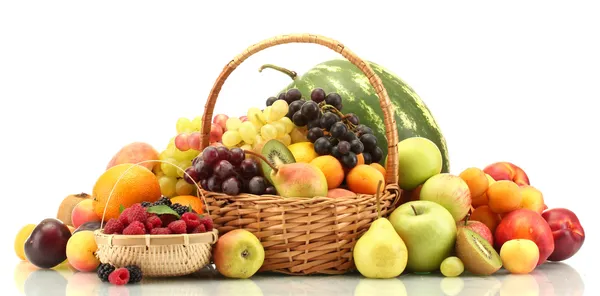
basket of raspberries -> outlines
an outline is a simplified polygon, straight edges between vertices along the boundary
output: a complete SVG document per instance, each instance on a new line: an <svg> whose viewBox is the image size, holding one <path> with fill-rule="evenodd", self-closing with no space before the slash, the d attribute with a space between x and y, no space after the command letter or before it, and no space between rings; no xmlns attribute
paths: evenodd
<svg viewBox="0 0 600 296"><path fill-rule="evenodd" d="M133 266L137 267L144 276L157 277L165 277L186 275L196 272L210 263L212 245L218 240L218 231L213 228L213 221L209 216L196 213L191 207L172 202L166 197L162 197L154 203L144 202L134 204L127 208L122 208L119 217L108 220L101 229L95 231L98 248L97 255L102 264L114 268L114 272L120 270L122 279L126 271L131 272L127 269Z"/></svg>

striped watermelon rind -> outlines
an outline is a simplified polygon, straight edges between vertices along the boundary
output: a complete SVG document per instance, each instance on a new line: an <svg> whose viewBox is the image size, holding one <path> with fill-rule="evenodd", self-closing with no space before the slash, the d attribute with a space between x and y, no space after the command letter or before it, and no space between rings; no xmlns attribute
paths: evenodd
<svg viewBox="0 0 600 296"><path fill-rule="evenodd" d="M334 59L319 64L302 75L295 78L293 82L280 92L293 88L299 89L304 96L309 98L312 89L319 87L324 89L326 93L336 92L342 96L343 102L343 113L355 113L362 123L372 128L378 140L378 144L384 152L383 160L387 155L387 140L385 136L385 129L383 119L383 112L380 107L379 100L374 89L360 69L345 59ZM412 137L424 137L434 142L441 151L443 158L442 173L448 173L450 169L449 155L445 137L431 112L427 106L411 87L396 75L384 67L372 62L368 62L375 73L380 77L393 105L398 132L400 140Z"/></svg>

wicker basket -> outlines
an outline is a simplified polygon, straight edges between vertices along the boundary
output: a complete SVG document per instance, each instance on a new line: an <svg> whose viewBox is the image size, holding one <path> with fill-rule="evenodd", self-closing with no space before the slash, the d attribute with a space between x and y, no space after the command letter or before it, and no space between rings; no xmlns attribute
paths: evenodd
<svg viewBox="0 0 600 296"><path fill-rule="evenodd" d="M264 246L265 252L265 261L260 271L276 272L295 275L316 274L342 274L354 269L352 258L352 250L357 240L367 229L377 216L376 205L376 197L371 195L361 195L349 198L337 198L317 197L308 199L286 198L279 196L241 194L237 196L230 196L220 193L202 191L215 224L221 235L238 228L245 229L255 234ZM326 37L310 34L293 34L279 36L262 41L250 47L227 64L218 77L208 97L203 115L202 136L202 147L207 147L209 143L209 134L214 107L221 88L228 77L240 64L252 55L260 51L277 45L291 43L313 43L327 47L339 53L359 68L368 78L380 98L380 105L383 111L388 143L388 160L385 191L380 198L380 204L383 216L389 214L399 203L401 192L397 184L397 153L398 133L389 97L380 79L365 62L339 42Z"/></svg>
<svg viewBox="0 0 600 296"><path fill-rule="evenodd" d="M218 230L214 229L210 232L193 234L143 235L104 234L102 228L95 231L95 240L98 247L96 257L103 263L108 263L119 268L129 265L136 265L140 267L144 276L153 277L172 277L193 274L211 263L212 246L218 239ZM183 169L174 164L164 161L156 160L142 161L136 165L148 162L154 162L167 163L174 166L187 175ZM101 225L104 225L104 213L102 219ZM115 188L121 179L120 177L115 184ZM107 204L112 195L112 191L108 198ZM121 176L127 174L128 168ZM195 184L198 191L201 187ZM207 213L211 213L206 208Z"/></svg>

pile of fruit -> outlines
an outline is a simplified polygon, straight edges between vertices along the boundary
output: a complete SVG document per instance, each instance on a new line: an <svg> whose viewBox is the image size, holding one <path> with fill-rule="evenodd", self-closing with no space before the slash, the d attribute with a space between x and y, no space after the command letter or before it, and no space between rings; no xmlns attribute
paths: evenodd
<svg viewBox="0 0 600 296"><path fill-rule="evenodd" d="M14 241L16 256L41 268L51 268L65 263L82 272L96 272L101 280L117 284L137 283L143 276L138 266L115 266L100 263L96 256L97 248L93 231L100 229L107 235L167 235L204 233L213 229L213 221L205 215L205 207L196 186L206 191L235 196L242 194L278 196L282 198L352 198L362 194L379 196L382 192L387 161L387 142L377 95L357 68L348 62L335 60L317 66L277 95L267 99L265 106L249 108L243 116L216 115L212 120L209 147L201 147L200 132L202 117L177 119L176 134L160 153L147 143L137 142L125 146L115 154L96 182L91 195L85 193L70 195L62 201L56 217L22 227ZM358 240L353 251L353 259L359 272L369 278L397 277L404 272L439 272L446 276L459 276L465 271L478 275L491 275L503 267L513 273L529 273L544 262L565 260L576 254L583 244L585 235L577 216L567 209L547 209L541 190L531 185L524 171L513 163L499 162L482 168L468 168L458 174L451 174L444 138L427 108L407 85L379 65L370 65L381 78L391 98L400 135L398 168L399 186L403 189L402 204L387 218L380 216ZM213 250L213 260L218 271L226 277L248 278L259 270L265 259L264 248L256 236L247 230L238 229L220 236Z"/></svg>

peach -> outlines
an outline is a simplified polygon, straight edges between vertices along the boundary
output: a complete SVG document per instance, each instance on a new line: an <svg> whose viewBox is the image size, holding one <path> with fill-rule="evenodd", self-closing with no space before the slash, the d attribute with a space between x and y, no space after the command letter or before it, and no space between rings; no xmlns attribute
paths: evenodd
<svg viewBox="0 0 600 296"><path fill-rule="evenodd" d="M515 239L527 239L533 241L537 246L539 250L539 257L537 265L544 263L553 252L555 248L553 233L547 221L538 213L528 209L518 209L507 214L501 221L494 234L496 248L501 249L505 242Z"/></svg>
<svg viewBox="0 0 600 296"><path fill-rule="evenodd" d="M500 255L503 267L511 273L516 274L527 274L531 272L536 268L539 258L539 250L535 242L527 239L512 239L503 244L500 250Z"/></svg>
<svg viewBox="0 0 600 296"><path fill-rule="evenodd" d="M489 187L487 191L488 200L488 204L491 210L496 213L501 214L507 213L517 209L520 207L522 199L520 189L518 185L512 181L505 180L501 180L496 182Z"/></svg>
<svg viewBox="0 0 600 296"><path fill-rule="evenodd" d="M85 199L80 202L74 207L71 215L72 221L72 227L77 228L87 222L98 222L102 219L95 213L93 205L95 200L91 199Z"/></svg>
<svg viewBox="0 0 600 296"><path fill-rule="evenodd" d="M536 188L532 186L528 185L520 186L521 196L522 198L520 208L529 209L536 212L540 214L544 211L544 200L542 192Z"/></svg>
<svg viewBox="0 0 600 296"><path fill-rule="evenodd" d="M80 231L71 236L67 243L66 252L68 263L74 268L82 272L91 272L96 270L100 263L100 261L96 258L95 254L98 248L95 240L94 231Z"/></svg>
<svg viewBox="0 0 600 296"><path fill-rule="evenodd" d="M353 192L346 189L340 188L336 188L328 190L327 197L333 198L348 197L353 197L357 196L357 194Z"/></svg>
<svg viewBox="0 0 600 296"><path fill-rule="evenodd" d="M121 148L113 157L108 164L106 168L107 170L112 167L120 164L129 163L138 163L143 161L154 160L159 160L159 153L149 144L141 142L133 142ZM158 162L147 162L140 165L152 170Z"/></svg>
<svg viewBox="0 0 600 296"><path fill-rule="evenodd" d="M508 162L496 162L485 167L483 171L497 181L502 180L507 180L515 182L518 186L525 185L530 185L529 179L526 173L519 167L512 163Z"/></svg>
<svg viewBox="0 0 600 296"><path fill-rule="evenodd" d="M492 234L495 233L497 227L501 220L500 216L492 211L486 204L477 208L473 211L470 217L470 220L475 221L479 221L486 225L490 230Z"/></svg>

